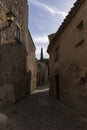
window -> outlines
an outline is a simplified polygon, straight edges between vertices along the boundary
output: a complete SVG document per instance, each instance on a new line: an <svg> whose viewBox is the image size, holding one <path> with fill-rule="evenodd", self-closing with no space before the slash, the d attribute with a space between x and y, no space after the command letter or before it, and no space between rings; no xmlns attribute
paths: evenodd
<svg viewBox="0 0 87 130"><path fill-rule="evenodd" d="M78 43L76 43L75 47L77 48L83 44L84 42L84 24L82 20L78 25L77 27L78 31Z"/></svg>
<svg viewBox="0 0 87 130"><path fill-rule="evenodd" d="M15 34L16 38L18 38L20 41L20 29L17 25Z"/></svg>
<svg viewBox="0 0 87 130"><path fill-rule="evenodd" d="M84 39L84 25L82 20L78 25L77 27L79 32L78 35L79 35L79 39L80 41Z"/></svg>

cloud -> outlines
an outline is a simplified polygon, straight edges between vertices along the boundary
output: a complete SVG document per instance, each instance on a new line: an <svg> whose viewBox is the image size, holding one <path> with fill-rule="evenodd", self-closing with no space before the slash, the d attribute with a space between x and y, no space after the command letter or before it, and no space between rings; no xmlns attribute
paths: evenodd
<svg viewBox="0 0 87 130"><path fill-rule="evenodd" d="M38 46L35 48L37 49L36 53L36 57L39 59L40 59L41 49L41 48L42 47ZM43 50L44 58L49 58L49 55L47 53L47 48L45 47L43 47Z"/></svg>
<svg viewBox="0 0 87 130"><path fill-rule="evenodd" d="M36 18L31 16L30 19L30 21L33 27L37 28L38 30L43 31L45 27L43 20L36 17Z"/></svg>
<svg viewBox="0 0 87 130"><path fill-rule="evenodd" d="M31 0L28 2L36 6L37 6L42 9L49 12L51 15L62 15L63 17L64 19L65 17L67 14L67 13L59 10L55 7L51 6L48 6L47 4L36 1L32 0Z"/></svg>
<svg viewBox="0 0 87 130"><path fill-rule="evenodd" d="M45 43L43 44L48 43L48 37L46 36L33 36L33 39L35 43L40 43L42 44Z"/></svg>
<svg viewBox="0 0 87 130"><path fill-rule="evenodd" d="M36 46L36 56L39 60L40 56L41 50L41 47L43 47L44 58L48 58L48 55L46 51L47 51L47 47L49 40L48 42L48 37L44 35L41 35L37 36L33 36L33 40Z"/></svg>

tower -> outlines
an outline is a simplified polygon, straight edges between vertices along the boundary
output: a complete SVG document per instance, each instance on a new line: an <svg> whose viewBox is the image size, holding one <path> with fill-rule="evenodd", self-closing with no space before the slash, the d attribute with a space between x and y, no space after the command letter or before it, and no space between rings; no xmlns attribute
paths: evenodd
<svg viewBox="0 0 87 130"><path fill-rule="evenodd" d="M43 61L43 48L41 46L41 50L40 61Z"/></svg>

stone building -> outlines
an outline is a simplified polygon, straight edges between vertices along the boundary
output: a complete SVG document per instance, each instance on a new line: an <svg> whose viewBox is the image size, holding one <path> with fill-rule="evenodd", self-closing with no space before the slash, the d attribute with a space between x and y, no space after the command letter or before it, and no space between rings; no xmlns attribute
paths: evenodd
<svg viewBox="0 0 87 130"><path fill-rule="evenodd" d="M28 9L27 0L13 0L15 1L9 0L0 0L0 31L2 27L5 30L1 31L0 32L0 106L2 105L9 104L13 103L21 98L26 97L32 90L32 86L36 84L36 81L34 76L34 82L33 80L32 82L34 73L36 73L34 69L35 69L35 63L36 65L35 56L35 47L33 42L29 31L28 30ZM7 26L8 23L6 21L6 13L9 13L7 12L11 12L14 14L15 18L12 24L7 28L4 27ZM35 83L32 83L33 82Z"/></svg>
<svg viewBox="0 0 87 130"><path fill-rule="evenodd" d="M48 63L47 65L48 61L47 63L48 59L45 59L43 55L43 48L41 48L41 51L40 60L37 60L36 58L37 66L37 77L36 75L37 79L37 86L42 86L48 83Z"/></svg>
<svg viewBox="0 0 87 130"><path fill-rule="evenodd" d="M36 86L36 81L37 83L36 79L37 81L36 74L36 62L35 51L36 49L33 41L31 35L29 31L28 32L26 36L28 37L26 39L28 40L26 43L28 43L28 41L30 42L29 43L29 44L26 44L27 52L28 52L27 59L27 71L28 71L30 75L30 80L31 78L30 83L30 91L31 93L35 90Z"/></svg>
<svg viewBox="0 0 87 130"><path fill-rule="evenodd" d="M87 1L85 0L77 0L73 7L70 11L68 15L66 17L64 21L56 33L52 35L49 35L49 39L50 43L47 50L50 56L49 66L50 72L49 70L50 90L50 95L51 95L59 99L69 107L74 110L78 112L81 115L87 116L87 35Z"/></svg>
<svg viewBox="0 0 87 130"><path fill-rule="evenodd" d="M37 61L37 86L42 86L48 83L48 69L46 64L44 64L46 63L38 60Z"/></svg>

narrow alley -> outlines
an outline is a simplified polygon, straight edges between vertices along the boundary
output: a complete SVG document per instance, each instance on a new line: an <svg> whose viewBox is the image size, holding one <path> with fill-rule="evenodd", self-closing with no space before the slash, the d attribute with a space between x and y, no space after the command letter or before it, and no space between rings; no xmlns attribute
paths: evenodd
<svg viewBox="0 0 87 130"><path fill-rule="evenodd" d="M26 99L25 99L14 105L11 106L1 111L8 116L8 124L6 129L4 130L87 130L86 125L86 121L85 124L79 121L81 120L76 116L74 115L73 117L70 113L63 105L59 104L57 100L52 99L49 95L49 91L48 87L44 87L46 88L39 88L36 90L35 90L33 94Z"/></svg>

